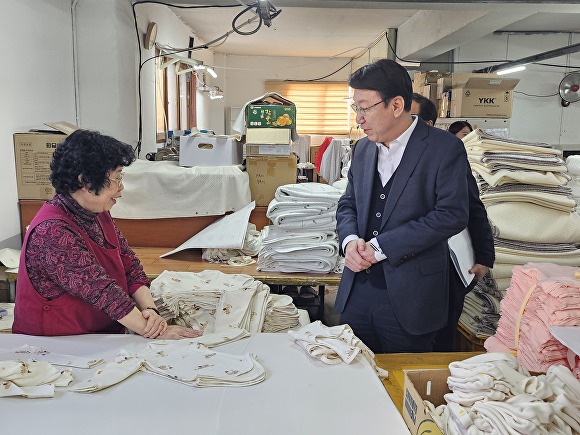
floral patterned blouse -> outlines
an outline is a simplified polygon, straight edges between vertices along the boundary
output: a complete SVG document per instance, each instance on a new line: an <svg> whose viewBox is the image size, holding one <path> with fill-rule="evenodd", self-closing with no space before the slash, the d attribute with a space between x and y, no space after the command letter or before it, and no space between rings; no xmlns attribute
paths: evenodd
<svg viewBox="0 0 580 435"><path fill-rule="evenodd" d="M31 283L41 296L49 300L53 300L66 293L76 296L106 313L114 320L119 320L128 314L135 306L133 299L123 291L96 261L95 257L87 247L82 237L78 236L65 222L58 220L49 220L39 224L29 236L25 257L25 261ZM97 220L97 214L84 209L69 195L58 194L48 203L60 208L101 247L110 247ZM138 259L119 230L115 226L121 254L131 257L130 267L125 271L130 295L142 286L149 286L149 281Z"/></svg>

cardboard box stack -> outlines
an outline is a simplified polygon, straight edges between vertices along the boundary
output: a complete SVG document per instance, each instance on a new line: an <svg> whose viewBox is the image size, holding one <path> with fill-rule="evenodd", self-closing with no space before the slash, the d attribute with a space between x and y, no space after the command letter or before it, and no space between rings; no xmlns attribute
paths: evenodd
<svg viewBox="0 0 580 435"><path fill-rule="evenodd" d="M464 118L470 117L507 119L511 117L513 97L513 91L520 79L506 78L495 74L469 73L417 72L413 78L413 91L419 93L428 98L436 104L439 117Z"/></svg>
<svg viewBox="0 0 580 435"><path fill-rule="evenodd" d="M270 94L265 101L256 102L247 106L246 121L246 132L244 150L247 171L250 178L250 187L252 198L258 206L267 206L274 197L277 187L281 185L296 183L297 177L297 157L291 153L292 129L296 129L296 107L289 101Z"/></svg>
<svg viewBox="0 0 580 435"><path fill-rule="evenodd" d="M78 128L66 122L46 123L55 130L33 130L26 132L13 134L18 198L21 199L52 199L55 193L49 178L52 155L58 144L62 142L68 135Z"/></svg>

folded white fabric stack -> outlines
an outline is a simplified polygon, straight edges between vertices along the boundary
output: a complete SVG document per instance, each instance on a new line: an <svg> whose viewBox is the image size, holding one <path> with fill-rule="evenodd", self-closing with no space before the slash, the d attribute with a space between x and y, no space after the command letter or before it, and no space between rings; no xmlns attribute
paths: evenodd
<svg viewBox="0 0 580 435"><path fill-rule="evenodd" d="M243 246L241 249L213 248L208 248L202 249L202 259L215 263L224 262L229 264L236 265L235 262L229 261L241 257L253 257L257 256L262 244L262 233L256 229L255 224L249 223L247 229ZM244 264L251 264L248 259Z"/></svg>
<svg viewBox="0 0 580 435"><path fill-rule="evenodd" d="M471 167L479 187L481 199L486 208L495 238L496 256L493 273L500 290L507 289L514 265L523 265L530 261L547 261L559 264L580 264L580 251L576 247L580 242L580 216L575 212L577 203L572 196L572 190L567 184L572 178L562 157L562 152L547 144L526 142L496 137L477 128L463 139Z"/></svg>
<svg viewBox="0 0 580 435"><path fill-rule="evenodd" d="M261 332L276 332L287 331L295 327L299 324L299 314L298 310L294 304L292 297L286 295L270 294L268 297L268 301L266 309L266 314Z"/></svg>
<svg viewBox="0 0 580 435"><path fill-rule="evenodd" d="M298 312L292 301L271 294L268 286L250 276L241 274L226 274L219 271L206 270L198 273L165 271L151 282L151 291L157 307L164 318L170 322L200 330L205 333L227 333L233 329L239 328L251 332L276 332L289 329L298 325Z"/></svg>
<svg viewBox="0 0 580 435"><path fill-rule="evenodd" d="M570 362L567 357L568 349L550 334L550 326L580 326L580 280L576 279L575 274L580 272L580 268L544 263L529 263L523 266L515 266L510 286L501 304L501 315L495 335L487 339L484 345L488 351L508 351L517 353L518 362L530 371L544 372L551 366L556 364L568 366L580 380L580 362Z"/></svg>
<svg viewBox="0 0 580 435"><path fill-rule="evenodd" d="M245 329L249 332L259 332L262 327L269 287L247 275L237 274L226 274L219 271L206 270L198 273L165 271L152 281L151 286L152 294L157 306L164 318L175 323L201 330L209 333L222 331L233 327Z"/></svg>
<svg viewBox="0 0 580 435"><path fill-rule="evenodd" d="M448 385L451 392L444 396L447 403L436 408L430 403L426 402L429 412L445 434L577 434L580 430L580 383L573 376L568 369L562 366L551 366L546 375L532 376L520 366L512 355L501 353L490 353L473 357L463 361L454 362L449 365L450 375L448 379Z"/></svg>
<svg viewBox="0 0 580 435"><path fill-rule="evenodd" d="M338 258L338 240L336 232L336 209L338 201L342 194L339 190L329 185L318 183L301 183L280 186L276 191L275 197L268 205L267 217L274 223L263 230L264 235L260 252L258 256L258 270L267 271L329 273L335 268Z"/></svg>

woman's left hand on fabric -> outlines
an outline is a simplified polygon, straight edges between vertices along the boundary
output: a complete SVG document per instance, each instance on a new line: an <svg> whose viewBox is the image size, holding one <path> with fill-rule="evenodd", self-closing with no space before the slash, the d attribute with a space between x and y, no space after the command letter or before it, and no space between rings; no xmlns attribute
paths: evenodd
<svg viewBox="0 0 580 435"><path fill-rule="evenodd" d="M156 338L166 332L168 325L164 318L158 314L154 311L149 309L144 309L142 312L143 317L148 321L144 329L142 336L146 338Z"/></svg>

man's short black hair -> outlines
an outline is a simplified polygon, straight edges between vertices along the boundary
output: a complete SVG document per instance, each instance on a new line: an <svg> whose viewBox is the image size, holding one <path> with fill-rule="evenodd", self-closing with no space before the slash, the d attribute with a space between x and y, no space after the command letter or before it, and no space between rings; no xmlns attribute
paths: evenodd
<svg viewBox="0 0 580 435"><path fill-rule="evenodd" d="M353 73L350 77L348 83L350 87L354 89L373 90L377 91L380 95L383 101L386 102L392 98L399 96L403 98L405 111L410 111L412 99L412 85L410 77L406 69L394 61L389 59L380 59L372 63L365 65Z"/></svg>
<svg viewBox="0 0 580 435"><path fill-rule="evenodd" d="M419 113L417 114L420 118L426 122L431 121L433 126L435 125L437 118L437 110L435 104L429 99L417 93L413 93L413 100L419 104Z"/></svg>

